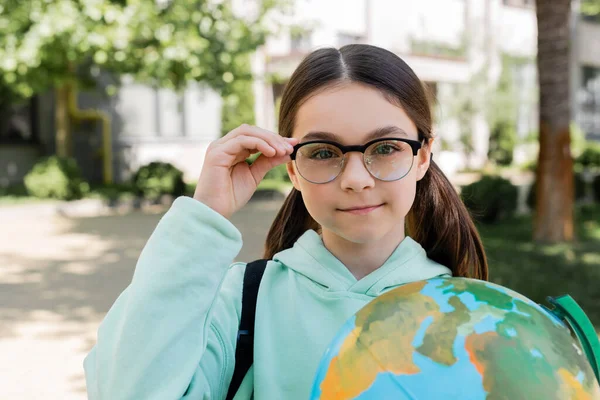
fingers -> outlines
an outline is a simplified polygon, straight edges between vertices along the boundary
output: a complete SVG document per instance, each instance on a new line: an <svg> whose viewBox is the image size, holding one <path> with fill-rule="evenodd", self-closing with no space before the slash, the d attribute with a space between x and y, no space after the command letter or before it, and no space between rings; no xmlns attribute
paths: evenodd
<svg viewBox="0 0 600 400"><path fill-rule="evenodd" d="M210 145L207 154L207 159L210 159L211 164L226 167L230 167L245 160L252 154L259 152L267 158L276 157L285 157L290 155L293 151L293 146L299 141L296 139L284 138L272 132L259 128L246 125L242 125Z"/></svg>
<svg viewBox="0 0 600 400"><path fill-rule="evenodd" d="M272 146L270 143L258 137L246 136L238 136L223 143L215 145L207 154L206 158L213 165L226 167L230 167L238 163L246 160L249 155L259 152L267 158L288 156L293 152L293 148L285 149Z"/></svg>
<svg viewBox="0 0 600 400"><path fill-rule="evenodd" d="M276 156L279 150L280 155L284 155L284 150L280 150L272 145L268 142L260 138L249 136L239 136L224 143L222 150L227 154L236 155L246 150L251 153L260 152L269 157Z"/></svg>
<svg viewBox="0 0 600 400"><path fill-rule="evenodd" d="M260 182L264 177L268 171L277 166L291 161L290 155L274 157L267 157L263 155L259 156L250 167L250 170L256 182Z"/></svg>
<svg viewBox="0 0 600 400"><path fill-rule="evenodd" d="M259 138L263 140L276 150L276 154L283 155L292 150L291 147L297 143L297 139L283 137L273 132L253 126L244 124L229 133L221 139L223 144L229 142L227 141L235 140L241 136L249 136Z"/></svg>

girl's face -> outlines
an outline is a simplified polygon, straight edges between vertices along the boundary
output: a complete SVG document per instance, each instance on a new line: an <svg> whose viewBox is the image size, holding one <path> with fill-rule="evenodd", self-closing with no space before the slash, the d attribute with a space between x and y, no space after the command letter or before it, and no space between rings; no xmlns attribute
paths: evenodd
<svg viewBox="0 0 600 400"><path fill-rule="evenodd" d="M404 236L404 220L414 201L417 181L423 177L429 165L430 142L428 147L420 149L408 174L399 180L387 182L374 178L365 167L362 153L350 152L346 154L346 162L339 176L331 182L320 184L311 183L300 175L294 162L287 164L288 172L295 188L301 192L307 209L312 217L321 225L324 241L346 241L356 244L371 244L382 240L386 242L403 240ZM374 139L369 134L379 129L393 127L393 131L384 136L418 140L417 128L402 108L389 103L378 90L355 82L327 89L312 97L301 106L296 117L293 137L300 139L301 143L309 140L324 139L324 132L331 140L344 145L362 145ZM315 132L319 132L321 136L315 137ZM363 209L351 211L356 208Z"/></svg>

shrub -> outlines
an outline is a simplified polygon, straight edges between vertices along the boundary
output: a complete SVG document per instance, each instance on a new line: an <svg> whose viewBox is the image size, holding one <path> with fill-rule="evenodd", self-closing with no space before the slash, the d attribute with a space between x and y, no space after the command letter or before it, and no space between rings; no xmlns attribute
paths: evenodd
<svg viewBox="0 0 600 400"><path fill-rule="evenodd" d="M164 162L152 162L139 168L133 177L132 182L135 189L136 193L150 199L156 199L163 195L171 195L175 197L181 196L185 193L186 187L183 177L183 172L171 164Z"/></svg>
<svg viewBox="0 0 600 400"><path fill-rule="evenodd" d="M600 144L594 143L588 143L580 156L575 160L576 164L584 168L600 169Z"/></svg>
<svg viewBox="0 0 600 400"><path fill-rule="evenodd" d="M291 181L287 172L286 165L287 164L282 164L272 169L266 174L264 179L270 179L282 182L291 182Z"/></svg>
<svg viewBox="0 0 600 400"><path fill-rule="evenodd" d="M499 165L510 165L513 161L513 154L516 143L517 134L512 123L500 122L495 125L490 134L489 143L488 158L496 164Z"/></svg>
<svg viewBox="0 0 600 400"><path fill-rule="evenodd" d="M273 180L281 182L291 182L291 181L287 172L286 164L282 164L278 166L269 170L263 179L267 180ZM257 153L251 156L245 161L250 165L261 155Z"/></svg>
<svg viewBox="0 0 600 400"><path fill-rule="evenodd" d="M74 200L79 199L89 191L89 184L82 178L80 169L75 159L55 156L50 156L39 161L35 164L29 173L25 176L24 181L27 192L31 195L38 198L42 198L66 200Z"/></svg>
<svg viewBox="0 0 600 400"><path fill-rule="evenodd" d="M592 184L593 192L595 201L600 203L600 175L599 175L597 176L596 176Z"/></svg>
<svg viewBox="0 0 600 400"><path fill-rule="evenodd" d="M477 220L486 223L492 223L511 215L515 212L517 205L518 192L516 187L509 181L499 176L485 175L478 181L463 187L461 192L461 196L466 206Z"/></svg>

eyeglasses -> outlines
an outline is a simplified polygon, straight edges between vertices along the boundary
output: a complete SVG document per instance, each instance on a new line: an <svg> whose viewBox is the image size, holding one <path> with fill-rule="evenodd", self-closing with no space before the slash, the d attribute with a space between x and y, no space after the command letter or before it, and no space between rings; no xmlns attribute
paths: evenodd
<svg viewBox="0 0 600 400"><path fill-rule="evenodd" d="M310 141L297 144L290 158L295 162L297 170L303 178L312 183L321 184L331 182L339 176L344 167L346 160L346 153L351 152L363 152L363 162L367 170L374 178L384 181L394 181L402 179L410 172L414 159L422 145L420 141L397 138L381 138L370 141L364 145L345 146L335 142L323 140Z"/></svg>

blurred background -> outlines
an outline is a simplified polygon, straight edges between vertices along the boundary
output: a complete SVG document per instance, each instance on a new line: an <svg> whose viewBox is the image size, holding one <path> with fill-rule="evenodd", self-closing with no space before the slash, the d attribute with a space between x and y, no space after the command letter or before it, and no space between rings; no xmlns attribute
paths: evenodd
<svg viewBox="0 0 600 400"><path fill-rule="evenodd" d="M98 324L131 278L140 250L175 196L192 194L208 144L244 122L277 131L277 109L286 81L304 56L316 48L357 43L375 44L396 53L410 65L426 85L434 112L436 140L433 155L476 218L489 258L491 279L544 304L546 296L569 293L580 303L600 332L600 121L600 0L516 0L107 0L0 0L0 399L85 399L82 359L95 342ZM232 219L244 236L244 246L237 259L245 261L261 258L265 234L290 185L284 168L272 169L249 204Z"/></svg>

